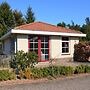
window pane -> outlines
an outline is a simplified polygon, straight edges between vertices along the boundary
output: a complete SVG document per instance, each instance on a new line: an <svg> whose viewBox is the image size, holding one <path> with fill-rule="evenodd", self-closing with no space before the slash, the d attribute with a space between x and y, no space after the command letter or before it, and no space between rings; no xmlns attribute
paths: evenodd
<svg viewBox="0 0 90 90"><path fill-rule="evenodd" d="M62 53L68 53L69 52L69 48L62 48Z"/></svg>
<svg viewBox="0 0 90 90"><path fill-rule="evenodd" d="M69 48L66 48L66 52L68 53L69 52Z"/></svg>
<svg viewBox="0 0 90 90"><path fill-rule="evenodd" d="M62 42L62 47L69 47L69 43L67 42Z"/></svg>
<svg viewBox="0 0 90 90"><path fill-rule="evenodd" d="M41 54L44 54L45 53L43 48L42 50L41 48Z"/></svg>
<svg viewBox="0 0 90 90"><path fill-rule="evenodd" d="M30 48L33 48L33 43L30 43Z"/></svg>
<svg viewBox="0 0 90 90"><path fill-rule="evenodd" d="M33 50L38 54L38 49Z"/></svg>
<svg viewBox="0 0 90 90"><path fill-rule="evenodd" d="M48 60L48 55L45 55L45 60Z"/></svg>
<svg viewBox="0 0 90 90"><path fill-rule="evenodd" d="M45 48L48 48L48 43L45 43Z"/></svg>
<svg viewBox="0 0 90 90"><path fill-rule="evenodd" d="M30 42L33 42L33 36L28 37L30 38Z"/></svg>
<svg viewBox="0 0 90 90"><path fill-rule="evenodd" d="M48 42L48 37L45 37L45 42Z"/></svg>
<svg viewBox="0 0 90 90"><path fill-rule="evenodd" d="M44 42L44 37L41 37L41 42Z"/></svg>
<svg viewBox="0 0 90 90"><path fill-rule="evenodd" d="M69 37L62 37L62 40L65 41L69 41Z"/></svg>
<svg viewBox="0 0 90 90"><path fill-rule="evenodd" d="M34 47L37 48L38 48L38 43L34 43Z"/></svg>
<svg viewBox="0 0 90 90"><path fill-rule="evenodd" d="M34 37L34 42L38 42L38 37Z"/></svg>
<svg viewBox="0 0 90 90"><path fill-rule="evenodd" d="M45 49L45 54L48 54L48 49Z"/></svg>
<svg viewBox="0 0 90 90"><path fill-rule="evenodd" d="M44 48L44 43L41 43L41 48Z"/></svg>

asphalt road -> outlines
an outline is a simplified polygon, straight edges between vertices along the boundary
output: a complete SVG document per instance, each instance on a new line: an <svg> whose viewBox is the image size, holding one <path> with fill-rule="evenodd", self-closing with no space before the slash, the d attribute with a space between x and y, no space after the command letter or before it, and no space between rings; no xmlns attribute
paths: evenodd
<svg viewBox="0 0 90 90"><path fill-rule="evenodd" d="M14 85L0 87L0 90L90 90L90 76L83 76L85 77L80 77L71 79L57 80L53 80L44 82L32 83L33 84L29 83L31 84L27 83L29 84Z"/></svg>

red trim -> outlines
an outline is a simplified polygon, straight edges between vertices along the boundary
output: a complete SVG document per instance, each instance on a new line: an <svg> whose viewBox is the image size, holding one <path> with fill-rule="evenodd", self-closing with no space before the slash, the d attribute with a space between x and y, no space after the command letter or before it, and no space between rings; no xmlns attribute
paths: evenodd
<svg viewBox="0 0 90 90"><path fill-rule="evenodd" d="M41 43L40 36L38 36L38 61L41 61Z"/></svg>
<svg viewBox="0 0 90 90"><path fill-rule="evenodd" d="M41 36L38 36L38 61L41 62L46 62L50 60L50 37L48 35L48 60L41 60ZM30 48L30 40L28 36L28 51ZM44 35L44 37L45 37L45 36Z"/></svg>
<svg viewBox="0 0 90 90"><path fill-rule="evenodd" d="M48 62L50 60L40 60L42 61L38 61L41 62Z"/></svg>

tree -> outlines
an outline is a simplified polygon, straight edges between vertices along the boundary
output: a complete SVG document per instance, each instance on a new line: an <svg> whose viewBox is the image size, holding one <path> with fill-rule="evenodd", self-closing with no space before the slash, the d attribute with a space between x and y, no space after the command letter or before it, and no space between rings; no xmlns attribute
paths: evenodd
<svg viewBox="0 0 90 90"><path fill-rule="evenodd" d="M66 27L66 26L65 22L60 22L62 23L58 23L57 26Z"/></svg>
<svg viewBox="0 0 90 90"><path fill-rule="evenodd" d="M26 23L31 23L35 21L35 19L34 12L33 12L31 7L30 6L27 10L26 17L25 16L26 20Z"/></svg>
<svg viewBox="0 0 90 90"><path fill-rule="evenodd" d="M25 19L23 17L22 13L20 11L14 10L13 13L15 22L15 26L19 26L25 24Z"/></svg>
<svg viewBox="0 0 90 90"><path fill-rule="evenodd" d="M7 32L7 31L15 26L14 17L12 11L12 10L7 2L3 2L0 6L0 29L1 33L0 31L0 37Z"/></svg>
<svg viewBox="0 0 90 90"><path fill-rule="evenodd" d="M70 22L73 24L69 25L71 24L66 25L71 29L78 31L81 31L81 26L77 24L76 24L72 21Z"/></svg>
<svg viewBox="0 0 90 90"><path fill-rule="evenodd" d="M85 33L86 35L86 40L89 41L90 41L90 20L88 16L85 20L85 24L82 25L81 32Z"/></svg>

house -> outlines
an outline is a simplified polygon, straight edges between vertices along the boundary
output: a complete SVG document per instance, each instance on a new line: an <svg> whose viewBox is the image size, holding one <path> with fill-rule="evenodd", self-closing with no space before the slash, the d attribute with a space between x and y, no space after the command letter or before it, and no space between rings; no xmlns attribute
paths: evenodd
<svg viewBox="0 0 90 90"><path fill-rule="evenodd" d="M79 42L79 38L81 37L85 37L87 35L82 33L78 31L77 31L62 27L57 26L42 22L34 22L34 23L23 25L17 27L13 29L12 29L5 34L5 35L1 37L1 39L3 42L3 53L5 54L9 54L16 53L18 51L22 50L26 52L31 51L35 51L38 55L39 60L43 62L44 61L48 61L50 59L54 59L54 58L58 59L65 58L71 58L73 57L74 49L74 45L78 43Z"/></svg>

